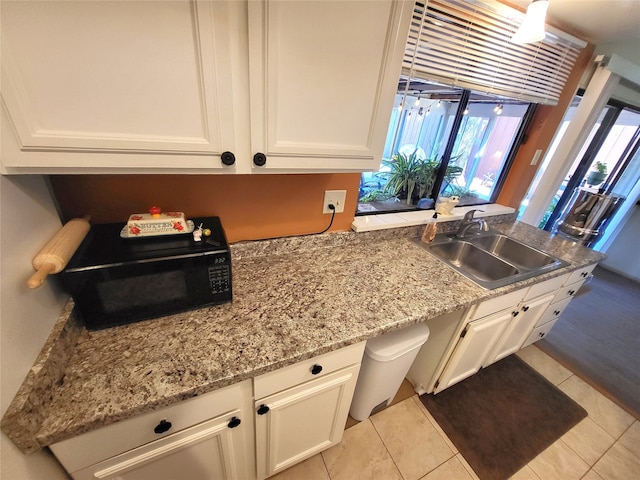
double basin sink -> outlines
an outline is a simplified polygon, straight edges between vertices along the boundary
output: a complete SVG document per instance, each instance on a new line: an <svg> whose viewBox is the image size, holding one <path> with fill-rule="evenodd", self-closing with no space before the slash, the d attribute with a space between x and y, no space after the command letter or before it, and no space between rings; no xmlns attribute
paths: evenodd
<svg viewBox="0 0 640 480"><path fill-rule="evenodd" d="M494 289L536 276L569 265L568 262L498 232L489 231L474 235L468 238L457 239L453 234L437 236L434 242L428 244L421 242L418 238L417 242L430 253L449 266L482 287L488 289Z"/></svg>

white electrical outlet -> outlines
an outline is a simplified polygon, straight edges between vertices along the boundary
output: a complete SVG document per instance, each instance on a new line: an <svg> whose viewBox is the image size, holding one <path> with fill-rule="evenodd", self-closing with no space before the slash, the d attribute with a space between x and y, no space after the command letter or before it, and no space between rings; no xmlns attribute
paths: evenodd
<svg viewBox="0 0 640 480"><path fill-rule="evenodd" d="M323 212L325 214L332 213L332 210L328 208L329 203L335 206L335 213L342 213L344 210L344 205L346 197L346 190L327 190L324 195Z"/></svg>

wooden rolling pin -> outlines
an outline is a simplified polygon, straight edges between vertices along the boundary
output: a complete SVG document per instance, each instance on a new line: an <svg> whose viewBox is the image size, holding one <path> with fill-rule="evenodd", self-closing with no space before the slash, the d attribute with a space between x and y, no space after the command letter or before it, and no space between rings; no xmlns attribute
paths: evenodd
<svg viewBox="0 0 640 480"><path fill-rule="evenodd" d="M89 221L90 217L86 216L83 218L74 218L67 222L51 239L33 259L32 263L33 267L36 271L27 281L28 287L34 289L42 285L48 274L53 273L58 273L63 270L89 231L90 227Z"/></svg>

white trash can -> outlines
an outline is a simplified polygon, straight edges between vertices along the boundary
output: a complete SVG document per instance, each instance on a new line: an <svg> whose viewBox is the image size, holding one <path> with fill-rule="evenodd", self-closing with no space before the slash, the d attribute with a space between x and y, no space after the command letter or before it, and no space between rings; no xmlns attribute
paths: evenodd
<svg viewBox="0 0 640 480"><path fill-rule="evenodd" d="M359 375L350 411L351 417L359 421L365 420L377 409L388 405L394 398L401 384L417 355L420 348L427 340L429 336L429 328L425 323L421 323L385 334L367 341Z"/></svg>

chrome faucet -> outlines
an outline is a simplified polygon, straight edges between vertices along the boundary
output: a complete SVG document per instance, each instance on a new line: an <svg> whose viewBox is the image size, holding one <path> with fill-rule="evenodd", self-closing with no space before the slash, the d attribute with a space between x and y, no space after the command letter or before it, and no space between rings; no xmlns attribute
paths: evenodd
<svg viewBox="0 0 640 480"><path fill-rule="evenodd" d="M480 231L484 231L485 232L489 230L488 225L484 219L474 218L474 214L476 211L483 212L482 210L472 209L466 213L455 235L456 238L465 238L467 235L469 230L475 227Z"/></svg>

